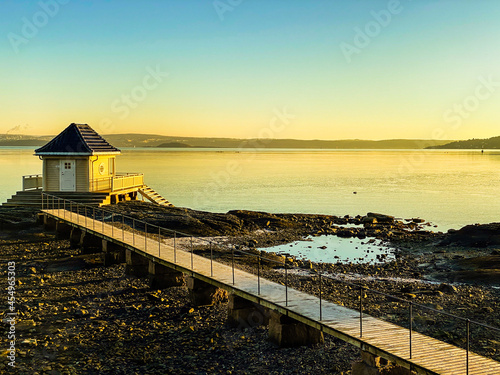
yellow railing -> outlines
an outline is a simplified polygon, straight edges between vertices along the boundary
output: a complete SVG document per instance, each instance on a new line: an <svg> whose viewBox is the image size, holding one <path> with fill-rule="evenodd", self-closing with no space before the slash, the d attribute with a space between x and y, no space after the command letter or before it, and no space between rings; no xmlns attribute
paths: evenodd
<svg viewBox="0 0 500 375"><path fill-rule="evenodd" d="M42 175L38 174L39 175L29 175L23 176L23 181L22 185L23 187L23 191L27 190L40 189L41 189L43 185L43 179Z"/></svg>
<svg viewBox="0 0 500 375"><path fill-rule="evenodd" d="M140 187L144 185L144 178L143 174L133 173L124 174L116 175L113 177L108 177L90 180L90 191L109 191L113 192L115 191L124 190L136 187Z"/></svg>

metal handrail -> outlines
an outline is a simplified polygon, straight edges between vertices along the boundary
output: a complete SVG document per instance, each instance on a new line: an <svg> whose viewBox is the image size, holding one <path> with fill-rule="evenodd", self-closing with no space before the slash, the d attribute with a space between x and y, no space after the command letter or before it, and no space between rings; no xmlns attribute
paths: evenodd
<svg viewBox="0 0 500 375"><path fill-rule="evenodd" d="M360 338L362 338L363 330L363 303L364 295L369 292L383 296L409 305L409 340L410 360L413 354L412 336L413 328L413 310L415 307L460 320L466 323L466 373L469 374L470 330L470 325L476 325L500 333L500 328L494 327L487 324L475 321L421 304L377 290L366 287L361 284L333 278L322 272L318 272L319 280L319 312L320 320L322 320L322 277L344 284L359 290L359 304ZM103 229L106 217L105 213L111 214L112 224L114 224L114 215L122 215L122 224L126 218L132 221L133 244L135 247L135 239L136 223L140 223L144 224L145 232L145 247L147 247L147 226L158 228L159 253L161 248L161 231L167 231L173 235L174 253L174 263L176 263L176 244L178 234L182 237L190 238L191 268L194 271L193 240L193 235L179 231L161 227L133 217L102 208L98 208L102 213ZM257 258L258 263L257 274L257 284L258 295L260 295L260 273L261 261L265 261L283 266L285 271L285 303L288 307L288 268L298 268L289 266L286 256L282 262L263 256L260 251L256 254L242 250L234 245L230 245L231 256L232 278L233 284L235 284L235 271L234 254L235 252ZM73 205L75 203L78 211L80 206L88 206L83 204L46 193L42 193L42 211L44 208L44 196L47 197L46 207L52 203L52 207L55 207L54 198L58 199L58 208L59 206L59 200L63 200L63 206L66 207L66 202L70 203L70 213L73 213ZM213 245L224 246L200 237L196 237L198 241L209 245L210 250L211 272L211 276L213 276ZM124 239L125 226L122 225L122 233L121 239ZM94 216L95 218L95 207L93 207ZM52 202L48 199L52 197ZM114 231L112 235L114 238Z"/></svg>
<svg viewBox="0 0 500 375"><path fill-rule="evenodd" d="M129 188L138 186L142 186L144 181L144 173L118 173L112 176L93 178L90 181L90 191L110 190L114 191L117 190L121 190ZM141 177L141 183L134 183L125 187L122 186L120 189L115 189L115 185L120 181L124 180L128 178L133 178L136 177Z"/></svg>

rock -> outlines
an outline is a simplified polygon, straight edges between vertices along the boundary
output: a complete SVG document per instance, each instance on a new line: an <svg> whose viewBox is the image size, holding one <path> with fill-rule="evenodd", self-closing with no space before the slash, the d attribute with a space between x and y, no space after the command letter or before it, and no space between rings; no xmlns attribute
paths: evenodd
<svg viewBox="0 0 500 375"><path fill-rule="evenodd" d="M380 223L394 223L395 219L393 216L386 215L382 214L369 212L369 213L365 216L374 218Z"/></svg>
<svg viewBox="0 0 500 375"><path fill-rule="evenodd" d="M378 222L376 218L374 217L373 217L366 216L361 219L361 223L366 224L376 224Z"/></svg>
<svg viewBox="0 0 500 375"><path fill-rule="evenodd" d="M79 310L77 310L74 314L75 316L80 318L83 317L87 316L90 313L87 310L83 309Z"/></svg>
<svg viewBox="0 0 500 375"><path fill-rule="evenodd" d="M35 339L25 339L21 341L21 343L22 345L35 346L37 345L37 340Z"/></svg>
<svg viewBox="0 0 500 375"><path fill-rule="evenodd" d="M438 290L446 294L457 294L458 292L457 288L455 286L448 284L443 283L439 285Z"/></svg>
<svg viewBox="0 0 500 375"><path fill-rule="evenodd" d="M489 224L482 224L468 225L455 232L448 233L445 239L441 241L439 245L444 246L452 244L469 247L485 247L489 246L500 245L500 223L491 223Z"/></svg>
<svg viewBox="0 0 500 375"><path fill-rule="evenodd" d="M257 246L258 242L257 240L253 239L252 239L248 241L247 246L251 248L253 248Z"/></svg>

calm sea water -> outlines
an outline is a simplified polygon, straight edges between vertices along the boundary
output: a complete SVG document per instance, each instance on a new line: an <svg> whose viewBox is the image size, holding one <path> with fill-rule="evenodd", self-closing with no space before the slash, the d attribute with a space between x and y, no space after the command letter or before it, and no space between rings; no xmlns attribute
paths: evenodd
<svg viewBox="0 0 500 375"><path fill-rule="evenodd" d="M500 221L500 152L486 150L483 155L479 151L403 150L279 150L248 151L205 149L186 150L170 149L125 149L117 159L117 171L122 172L143 172L147 183L176 205L215 212L224 212L234 209L260 210L277 213L313 213L343 215L362 215L371 211L393 215L399 218L423 218L439 226L441 230L460 227L467 224ZM41 162L33 153L33 148L5 148L0 148L0 171L2 176L0 198L1 203L20 189L22 175L41 173Z"/></svg>

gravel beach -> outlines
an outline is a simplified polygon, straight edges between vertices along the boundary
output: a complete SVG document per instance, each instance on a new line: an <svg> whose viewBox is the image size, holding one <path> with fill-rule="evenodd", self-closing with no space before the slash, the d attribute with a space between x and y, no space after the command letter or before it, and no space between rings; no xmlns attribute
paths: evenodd
<svg viewBox="0 0 500 375"><path fill-rule="evenodd" d="M1 209L0 220L4 218L0 232L1 277L7 290L7 262L15 262L16 271L16 372L23 374L283 374L349 374L352 362L358 359L360 350L331 337L325 336L325 345L318 347L280 348L268 341L266 327L233 329L226 325L227 304L202 307L191 307L185 286L151 291L146 279L126 276L124 264L104 268L101 254L81 255L78 249L71 248L68 240L59 238L34 223L33 212ZM348 281L432 308L415 312L415 329L456 345L464 345L461 321L447 318L433 311L445 311L494 326L500 327L500 290L492 287L497 283L495 266L480 279L469 280L473 267L482 267L480 259L490 257L490 264L495 264L499 255L495 246L465 247L458 244L437 246L448 238L445 234L424 233L411 222L382 227L373 222L354 231L356 236L374 234L373 238L392 237L396 260L379 264L317 264L288 257L287 262L296 269L287 274L289 286L318 295L318 272L322 273L323 297L355 309L359 301L357 288L342 283ZM254 248L293 241L306 235L338 232L335 222L370 221L362 218L338 218L319 215L280 215L235 211L230 214L212 214L183 209L160 210L153 206L138 202L112 207L164 226L203 235L219 236L249 252L260 252ZM366 313L403 325L408 325L407 305L401 301L367 291L365 298ZM500 337L478 327L473 329L473 350L500 361ZM7 360L7 295L2 310L4 325L1 372L12 372ZM284 283L284 270L270 262L262 270L263 277ZM251 257L237 257L238 267L255 273ZM222 250L215 253L218 261L229 262L229 255ZM208 250L200 246L195 251L202 255ZM269 258L284 259L280 255L266 254Z"/></svg>

